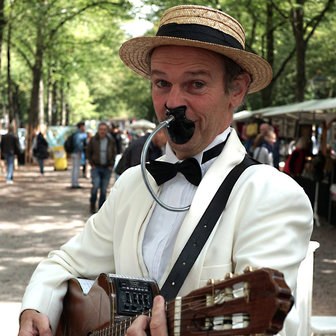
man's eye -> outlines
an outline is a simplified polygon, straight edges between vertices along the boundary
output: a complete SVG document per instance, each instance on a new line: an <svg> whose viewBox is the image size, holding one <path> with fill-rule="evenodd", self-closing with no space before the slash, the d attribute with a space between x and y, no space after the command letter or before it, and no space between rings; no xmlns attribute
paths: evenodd
<svg viewBox="0 0 336 336"><path fill-rule="evenodd" d="M203 88L204 87L204 83L202 82L197 81L193 82L193 84L194 88L199 89L199 88Z"/></svg>
<svg viewBox="0 0 336 336"><path fill-rule="evenodd" d="M161 88L167 87L168 86L168 82L164 80L158 80L156 83L157 86Z"/></svg>

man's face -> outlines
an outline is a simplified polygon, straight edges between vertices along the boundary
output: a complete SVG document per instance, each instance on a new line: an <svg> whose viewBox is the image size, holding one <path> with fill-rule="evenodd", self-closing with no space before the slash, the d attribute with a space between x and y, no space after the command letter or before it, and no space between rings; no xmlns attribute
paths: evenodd
<svg viewBox="0 0 336 336"><path fill-rule="evenodd" d="M100 138L105 138L108 131L108 129L106 125L100 125L98 128L98 134Z"/></svg>
<svg viewBox="0 0 336 336"><path fill-rule="evenodd" d="M210 144L216 136L225 130L230 124L232 120L233 104L231 97L231 93L226 96L224 85L224 64L223 58L219 55L210 51L198 48L171 46L163 46L155 49L152 55L151 62L152 99L157 117L160 122L167 119L166 113L165 104L170 108L175 108L182 105L187 105L186 118L195 123L195 131L193 136L187 143L178 145L173 143L168 136L169 143L179 159L181 159L192 156L200 152Z"/></svg>

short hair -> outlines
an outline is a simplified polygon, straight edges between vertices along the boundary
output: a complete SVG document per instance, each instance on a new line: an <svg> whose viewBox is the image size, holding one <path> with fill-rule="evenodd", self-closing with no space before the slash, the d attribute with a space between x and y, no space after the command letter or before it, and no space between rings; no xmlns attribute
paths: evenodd
<svg viewBox="0 0 336 336"><path fill-rule="evenodd" d="M85 125L86 124L82 121L77 123L77 127L78 129Z"/></svg>
<svg viewBox="0 0 336 336"><path fill-rule="evenodd" d="M107 127L108 128L109 128L108 124L105 122L101 122L98 124L98 128L102 125Z"/></svg>
<svg viewBox="0 0 336 336"><path fill-rule="evenodd" d="M14 129L13 125L9 124L11 125L8 125L8 133L14 133Z"/></svg>
<svg viewBox="0 0 336 336"><path fill-rule="evenodd" d="M224 62L224 72L225 78L224 76L225 93L228 94L233 88L232 83L233 85L233 82L239 75L244 73L246 71L238 65L238 64L228 57L222 55Z"/></svg>

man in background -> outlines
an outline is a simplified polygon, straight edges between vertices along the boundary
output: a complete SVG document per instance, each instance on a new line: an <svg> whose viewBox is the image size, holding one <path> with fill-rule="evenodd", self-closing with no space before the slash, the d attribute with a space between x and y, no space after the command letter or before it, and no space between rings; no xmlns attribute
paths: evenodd
<svg viewBox="0 0 336 336"><path fill-rule="evenodd" d="M111 175L113 169L117 150L116 143L112 136L108 135L108 125L103 122L98 125L98 131L94 137L93 136L87 146L86 155L91 167L92 186L90 200L90 209L91 213L96 213L96 207L98 189L100 192L98 206L99 209L105 201L107 189L110 181Z"/></svg>
<svg viewBox="0 0 336 336"><path fill-rule="evenodd" d="M14 163L15 155L18 155L20 152L20 147L18 138L14 133L14 128L11 124L8 127L8 133L2 136L1 143L1 158L6 161L7 170L6 183L13 183L13 179Z"/></svg>

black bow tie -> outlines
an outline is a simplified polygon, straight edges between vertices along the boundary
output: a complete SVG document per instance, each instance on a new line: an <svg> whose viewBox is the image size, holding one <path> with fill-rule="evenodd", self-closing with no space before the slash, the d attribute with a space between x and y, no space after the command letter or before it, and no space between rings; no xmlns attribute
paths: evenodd
<svg viewBox="0 0 336 336"><path fill-rule="evenodd" d="M195 158L189 158L183 161L175 163L176 164L160 161L156 161L152 160L146 164L146 168L150 173L153 177L158 185L160 185L171 179L175 177L178 172L182 173L188 181L196 186L198 186L202 178L202 174L200 166L198 162ZM226 140L225 141L215 146L209 150L203 153L202 164L212 159L220 154L225 144Z"/></svg>

